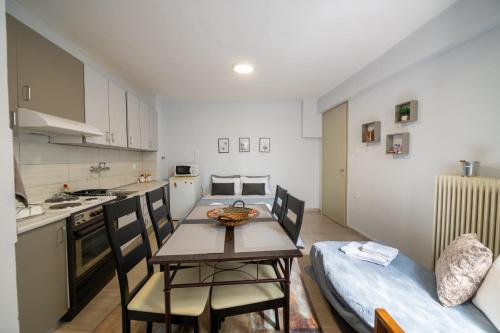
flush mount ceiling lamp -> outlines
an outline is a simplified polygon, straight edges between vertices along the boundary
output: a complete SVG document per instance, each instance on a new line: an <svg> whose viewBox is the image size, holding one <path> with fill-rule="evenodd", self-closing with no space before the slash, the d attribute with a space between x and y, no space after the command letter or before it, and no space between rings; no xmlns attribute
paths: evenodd
<svg viewBox="0 0 500 333"><path fill-rule="evenodd" d="M234 64L233 69L234 71L239 74L250 74L254 71L254 67L250 64L246 63L239 63L235 65Z"/></svg>

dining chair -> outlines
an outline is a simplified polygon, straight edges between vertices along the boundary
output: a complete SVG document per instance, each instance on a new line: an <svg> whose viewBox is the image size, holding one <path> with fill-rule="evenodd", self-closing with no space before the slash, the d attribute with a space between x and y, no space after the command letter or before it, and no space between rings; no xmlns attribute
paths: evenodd
<svg viewBox="0 0 500 333"><path fill-rule="evenodd" d="M257 283L254 284L213 286L211 293L211 333L217 333L225 317L246 313L274 309L275 317L275 326L276 330L280 330L278 309L285 306L284 286L279 283ZM277 278L279 271L278 265L284 272L284 266L279 260L268 264L236 263L237 262L221 263L220 265L224 270L217 273L214 277L214 281L246 280L251 276L255 277L258 273L259 278L266 279L270 279ZM305 202L289 194L286 194L282 208L281 225L295 245L298 241L302 224L305 206ZM279 188L281 194L283 189Z"/></svg>
<svg viewBox="0 0 500 333"><path fill-rule="evenodd" d="M174 231L174 227L168 203L165 187L162 187L146 193L146 200L149 214L158 247L159 250L169 235Z"/></svg>
<svg viewBox="0 0 500 333"><path fill-rule="evenodd" d="M278 185L276 187L276 192L273 204L271 211L271 215L278 221L281 221L281 219L283 215L286 199L287 194L287 190Z"/></svg>
<svg viewBox="0 0 500 333"><path fill-rule="evenodd" d="M147 321L147 333L152 333L152 322L165 322L164 272L154 272L153 267L147 264L152 255L146 227L144 223L139 196L103 205L106 231L108 239L114 258L119 283L122 312L122 332L130 333L130 320ZM195 333L199 332L199 317L205 309L210 293L210 287L195 287L191 288L173 288L171 294L171 311L173 323L193 325ZM194 283L198 281L199 273L197 268L173 271L172 283ZM141 263L145 263L146 269L145 274L131 290L128 273ZM130 222L120 227L120 220L124 218ZM211 272L205 271L201 274L210 274ZM203 266L203 271L209 268Z"/></svg>

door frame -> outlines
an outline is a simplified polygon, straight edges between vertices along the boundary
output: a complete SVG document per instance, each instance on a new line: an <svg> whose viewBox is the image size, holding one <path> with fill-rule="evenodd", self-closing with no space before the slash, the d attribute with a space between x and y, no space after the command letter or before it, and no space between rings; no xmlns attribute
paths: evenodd
<svg viewBox="0 0 500 333"><path fill-rule="evenodd" d="M346 132L345 148L346 154L345 159L346 163L345 174L345 184L344 193L345 199L344 206L345 226L332 220L336 224L343 227L348 227L348 208L347 210L348 202L348 193L349 171L348 173L349 167L348 153L349 145L348 139L349 137L349 103L347 99L330 107L322 113L331 111L340 106L346 103L346 124L345 122ZM323 151L324 140L322 140L321 155L321 214L327 218L331 220L330 218L323 214L324 195L324 190L323 173L324 175L323 162L324 158ZM322 125L322 131L323 129L323 123ZM322 122L323 120L323 115L322 116Z"/></svg>

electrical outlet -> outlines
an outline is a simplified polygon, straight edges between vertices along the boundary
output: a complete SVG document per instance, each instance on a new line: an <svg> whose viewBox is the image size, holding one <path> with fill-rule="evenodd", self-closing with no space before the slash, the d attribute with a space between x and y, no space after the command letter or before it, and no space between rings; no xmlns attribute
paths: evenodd
<svg viewBox="0 0 500 333"><path fill-rule="evenodd" d="M356 190L353 194L354 199L359 199L360 195L361 194L357 191Z"/></svg>

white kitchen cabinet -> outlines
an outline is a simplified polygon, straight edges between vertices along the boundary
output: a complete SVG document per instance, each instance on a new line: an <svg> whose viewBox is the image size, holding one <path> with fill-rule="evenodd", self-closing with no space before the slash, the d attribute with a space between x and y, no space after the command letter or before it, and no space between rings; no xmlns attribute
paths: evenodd
<svg viewBox="0 0 500 333"><path fill-rule="evenodd" d="M108 109L108 79L88 66L84 66L85 99L85 122L99 129L100 131L106 135L102 136L90 137L86 138L86 142L89 143L107 145L109 142L109 135L110 121Z"/></svg>
<svg viewBox="0 0 500 333"><path fill-rule="evenodd" d="M150 131L150 148L153 152L158 150L158 114L155 110L151 110L150 113L150 127L149 125Z"/></svg>
<svg viewBox="0 0 500 333"><path fill-rule="evenodd" d="M148 105L142 102L140 102L140 121L141 143L141 149L144 150L149 150L150 148L150 130L149 126L150 122L150 110Z"/></svg>
<svg viewBox="0 0 500 333"><path fill-rule="evenodd" d="M125 90L120 87L110 80L108 92L109 98L109 124L110 140L109 145L117 147L127 147L127 133L126 94Z"/></svg>
<svg viewBox="0 0 500 333"><path fill-rule="evenodd" d="M141 141L140 118L140 109L139 100L131 93L127 92L127 121L128 143L128 148L141 149Z"/></svg>

